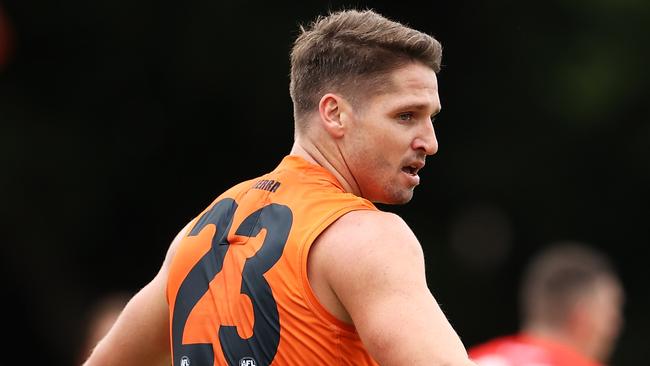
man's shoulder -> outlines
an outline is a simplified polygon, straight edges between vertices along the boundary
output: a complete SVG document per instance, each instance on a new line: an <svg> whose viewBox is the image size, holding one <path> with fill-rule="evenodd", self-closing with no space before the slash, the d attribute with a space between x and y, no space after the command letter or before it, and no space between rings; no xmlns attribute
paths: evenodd
<svg viewBox="0 0 650 366"><path fill-rule="evenodd" d="M394 256L401 256L404 252L419 257L423 256L421 247L413 232L404 220L396 214L377 210L353 210L343 215L328 227L317 240L317 244L329 251L337 253L336 257L340 260L345 260L356 257L360 254L374 254Z"/></svg>
<svg viewBox="0 0 650 366"><path fill-rule="evenodd" d="M413 232L403 219L398 215L389 212L378 210L353 210L343 215L336 221L331 226L328 230L334 233L334 235L345 235L347 238L351 236L358 239L375 239L379 237L383 237L387 234L412 236Z"/></svg>

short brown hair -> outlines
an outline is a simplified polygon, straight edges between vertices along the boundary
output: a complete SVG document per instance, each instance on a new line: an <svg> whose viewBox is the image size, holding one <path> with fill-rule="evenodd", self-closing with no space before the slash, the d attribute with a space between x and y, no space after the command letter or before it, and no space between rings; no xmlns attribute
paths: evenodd
<svg viewBox="0 0 650 366"><path fill-rule="evenodd" d="M295 41L291 54L291 71L290 94L294 104L294 114L297 121L303 116L316 108L321 96L328 92L339 92L354 101L360 97L362 91L367 94L377 93L386 82L386 73L410 62L419 61L439 73L442 51L440 43L431 36L386 18L372 11L345 10L318 17L308 28L301 27L301 33Z"/></svg>
<svg viewBox="0 0 650 366"><path fill-rule="evenodd" d="M568 314L575 301L584 295L593 291L597 281L605 277L613 279L618 282L618 278L611 264L605 255L583 243L575 242L559 242L551 245L535 257L528 267L522 281L520 294L521 308L524 323L539 322L549 325L558 325L565 321Z"/></svg>

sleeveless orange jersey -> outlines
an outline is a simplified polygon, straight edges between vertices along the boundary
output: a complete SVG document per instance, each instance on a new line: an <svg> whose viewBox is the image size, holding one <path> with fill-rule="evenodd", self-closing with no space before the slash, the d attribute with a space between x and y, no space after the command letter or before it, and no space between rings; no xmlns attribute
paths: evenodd
<svg viewBox="0 0 650 366"><path fill-rule="evenodd" d="M172 261L167 287L167 296L170 308L170 330L174 366L232 365L237 366L293 365L300 366L325 365L376 365L366 351L353 327L336 319L319 303L309 285L307 274L307 258L310 247L319 234L342 215L353 210L377 210L375 206L367 200L345 192L336 179L325 169L295 156L287 156L274 171L257 179L241 183L227 191L191 223Z"/></svg>

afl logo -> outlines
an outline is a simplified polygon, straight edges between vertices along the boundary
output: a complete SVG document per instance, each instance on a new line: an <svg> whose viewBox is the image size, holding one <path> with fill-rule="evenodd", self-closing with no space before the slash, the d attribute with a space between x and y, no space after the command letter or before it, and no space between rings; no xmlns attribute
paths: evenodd
<svg viewBox="0 0 650 366"><path fill-rule="evenodd" d="M239 366L257 366L257 364L254 358L249 357L245 357L239 360Z"/></svg>
<svg viewBox="0 0 650 366"><path fill-rule="evenodd" d="M185 356L182 356L180 360L180 366L190 366L190 361L189 357Z"/></svg>

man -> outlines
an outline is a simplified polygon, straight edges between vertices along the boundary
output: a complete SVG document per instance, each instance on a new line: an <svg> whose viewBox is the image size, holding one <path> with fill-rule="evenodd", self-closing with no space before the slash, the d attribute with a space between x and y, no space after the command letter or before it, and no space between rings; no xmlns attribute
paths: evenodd
<svg viewBox="0 0 650 366"><path fill-rule="evenodd" d="M118 365L167 364L171 342L173 365L376 365L471 365L464 347L427 287L422 248L408 226L396 215L379 211L371 202L397 204L409 202L420 179L417 172L425 165L425 158L438 150L432 119L440 110L436 73L440 69L441 47L432 37L389 20L371 11L342 11L318 19L296 39L292 52L290 93L294 103L295 139L291 152L273 172L231 188L181 231L173 243L158 275L127 306L109 335L99 343L86 365Z"/></svg>
<svg viewBox="0 0 650 366"><path fill-rule="evenodd" d="M573 243L559 243L550 247L536 258L529 267L522 283L521 294L521 304L523 319L523 331L516 335L498 338L470 349L470 355L480 366L513 366L536 365L561 366L596 366L607 360L619 333L622 322L623 289L617 276L605 257L601 254L583 244Z"/></svg>

